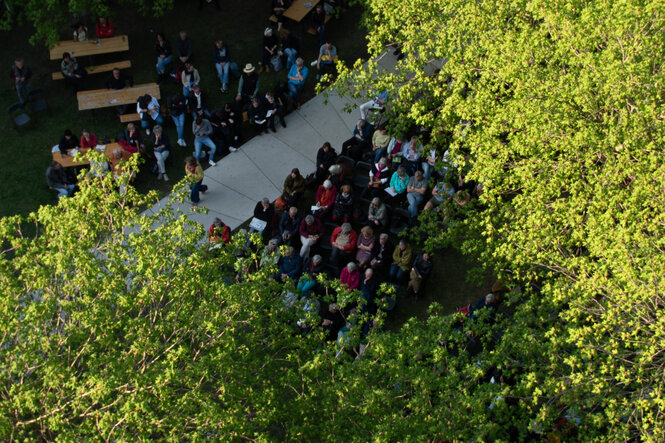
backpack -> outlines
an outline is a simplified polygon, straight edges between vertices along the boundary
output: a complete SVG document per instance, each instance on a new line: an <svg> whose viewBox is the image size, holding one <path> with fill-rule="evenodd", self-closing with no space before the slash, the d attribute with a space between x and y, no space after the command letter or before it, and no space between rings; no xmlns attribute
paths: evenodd
<svg viewBox="0 0 665 443"><path fill-rule="evenodd" d="M174 68L169 75L172 81L177 84L181 84L182 74L184 70L184 65L180 65L182 66L178 66L175 70Z"/></svg>

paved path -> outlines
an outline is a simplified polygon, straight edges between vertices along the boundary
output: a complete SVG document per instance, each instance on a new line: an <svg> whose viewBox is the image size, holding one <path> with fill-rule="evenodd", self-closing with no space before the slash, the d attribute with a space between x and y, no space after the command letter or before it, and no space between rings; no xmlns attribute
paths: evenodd
<svg viewBox="0 0 665 443"><path fill-rule="evenodd" d="M284 179L295 166L305 176L314 171L317 150L327 141L340 153L342 143L351 136L354 127L360 116L359 110L355 109L350 113L344 111L345 105L355 103L349 98L343 98L331 93L327 98L320 94L286 116L287 129L276 122L277 132L256 136L247 142L235 153L231 153L217 162L217 166L206 168L204 182L209 188L205 195L201 194L199 206L209 209L207 214L192 211L189 202L174 205L191 218L207 228L217 216L230 228L234 229L253 216L253 211L257 202L266 197L273 201L281 194ZM390 54L381 60L381 66L391 71L395 64L394 57ZM165 203L168 196L147 211L155 211ZM315 69L311 68L310 74L315 76ZM364 102L360 99L356 104Z"/></svg>

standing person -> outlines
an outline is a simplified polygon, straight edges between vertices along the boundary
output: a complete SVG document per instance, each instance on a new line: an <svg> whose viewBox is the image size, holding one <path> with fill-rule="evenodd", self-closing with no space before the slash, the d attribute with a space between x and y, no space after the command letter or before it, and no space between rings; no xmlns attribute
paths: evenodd
<svg viewBox="0 0 665 443"><path fill-rule="evenodd" d="M209 160L208 161L211 166L216 166L216 162L214 162L214 157L216 150L216 146L209 136L213 133L213 129L209 121L201 116L198 116L192 125L192 131L195 137L194 143L195 149L195 156L198 161L205 157L205 153L201 152L204 145L210 148Z"/></svg>
<svg viewBox="0 0 665 443"><path fill-rule="evenodd" d="M317 164L316 177L318 184L325 180L328 176L329 172L328 171L330 167L334 164L337 158L337 154L336 152L329 142L324 142L324 143L317 153L317 158L316 162Z"/></svg>
<svg viewBox="0 0 665 443"><path fill-rule="evenodd" d="M311 22L314 29L318 37L318 44L320 48L325 42L325 17L326 15L322 5L319 3L311 14Z"/></svg>
<svg viewBox="0 0 665 443"><path fill-rule="evenodd" d="M29 82L32 76L32 72L29 66L26 65L22 57L17 57L10 69L9 77L13 80L13 87L17 93L20 103L25 103L27 99L29 91Z"/></svg>
<svg viewBox="0 0 665 443"><path fill-rule="evenodd" d="M224 93L228 92L229 74L231 61L230 58L230 52L226 44L221 40L216 40L214 44L212 53L213 59L218 76L221 83L221 92Z"/></svg>
<svg viewBox="0 0 665 443"><path fill-rule="evenodd" d="M308 68L304 66L303 58L298 57L295 63L288 72L288 83L289 93L297 109L300 109L299 95L303 88L308 74Z"/></svg>
<svg viewBox="0 0 665 443"><path fill-rule="evenodd" d="M139 114L142 128L146 130L146 134L150 136L150 127L152 122L159 125L163 125L163 119L160 113L160 108L159 103L155 97L153 97L149 94L145 94L137 99L137 113Z"/></svg>
<svg viewBox="0 0 665 443"><path fill-rule="evenodd" d="M169 179L166 173L165 166L165 161L168 157L170 153L170 143L167 134L163 133L163 128L159 125L155 125L151 137L151 142L153 146L153 153L158 165L158 180L168 181Z"/></svg>
<svg viewBox="0 0 665 443"><path fill-rule="evenodd" d="M180 62L184 64L189 61L193 53L193 44L191 38L187 35L186 31L180 31L178 39L176 41L176 53Z"/></svg>
<svg viewBox="0 0 665 443"><path fill-rule="evenodd" d="M287 58L286 65L286 72L288 73L295 62L300 49L300 41L298 37L292 32L286 31L289 33L283 41L283 51Z"/></svg>
<svg viewBox="0 0 665 443"><path fill-rule="evenodd" d="M249 102L253 98L257 96L260 85L259 75L255 71L255 67L249 62L244 68L238 84L238 90L235 98L235 102L238 109L242 110L245 104Z"/></svg>
<svg viewBox="0 0 665 443"><path fill-rule="evenodd" d="M208 186L203 184L202 183L204 176L203 170L201 166L194 157L188 156L185 160L185 175L190 184L191 193L190 198L192 206L198 206L200 199L200 193L204 193L208 190Z"/></svg>
<svg viewBox="0 0 665 443"><path fill-rule="evenodd" d="M189 62L185 64L185 68L181 74L181 80L183 87L183 95L188 98L190 89L194 86L197 86L200 82L200 76L198 70Z"/></svg>
<svg viewBox="0 0 665 443"><path fill-rule="evenodd" d="M320 47L320 48L316 66L317 66L317 81L322 77L320 76L333 72L335 64L338 58L337 53L337 48L329 42L327 42Z"/></svg>
<svg viewBox="0 0 665 443"><path fill-rule="evenodd" d="M259 72L263 72L265 70L266 73L270 71L270 65L271 59L274 55L278 55L278 39L274 34L272 28L269 27L264 30L264 32L261 63L262 62Z"/></svg>
<svg viewBox="0 0 665 443"><path fill-rule="evenodd" d="M166 66L171 63L173 58L171 46L168 40L166 40L165 35L159 31L156 36L155 50L157 55L157 62L156 66L158 77L158 82L161 82L164 78L165 74Z"/></svg>
<svg viewBox="0 0 665 443"><path fill-rule="evenodd" d="M61 62L61 71L66 80L73 84L75 94L82 89L84 79L86 75L86 71L82 68L79 67L76 58L72 56L69 52L63 53L63 58Z"/></svg>
<svg viewBox="0 0 665 443"><path fill-rule="evenodd" d="M46 177L47 185L58 192L58 198L69 197L73 194L75 188L74 184L69 183L62 167L58 162L52 161L46 172Z"/></svg>
<svg viewBox="0 0 665 443"><path fill-rule="evenodd" d="M105 17L99 17L97 23L95 24L95 28L96 34L98 38L108 38L114 36L114 27L112 22Z"/></svg>
<svg viewBox="0 0 665 443"><path fill-rule="evenodd" d="M184 129L187 107L185 98L181 93L177 93L168 97L167 104L173 121L176 127L177 135L178 139L177 144L182 147L186 147L186 143L184 139Z"/></svg>

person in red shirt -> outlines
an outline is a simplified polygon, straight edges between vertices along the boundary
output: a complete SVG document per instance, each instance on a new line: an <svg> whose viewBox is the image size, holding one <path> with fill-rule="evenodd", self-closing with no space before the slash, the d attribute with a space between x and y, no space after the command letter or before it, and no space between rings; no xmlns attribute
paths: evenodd
<svg viewBox="0 0 665 443"><path fill-rule="evenodd" d="M105 17L99 17L97 22L95 26L96 34L98 38L108 38L114 36L114 30L113 23Z"/></svg>
<svg viewBox="0 0 665 443"><path fill-rule="evenodd" d="M97 140L95 134L85 129L82 132L82 134L80 142L80 147L84 149L94 148L97 144Z"/></svg>
<svg viewBox="0 0 665 443"><path fill-rule="evenodd" d="M220 243L229 244L231 240L231 236L229 227L222 222L220 218L215 218L208 231L209 237L209 241L212 243Z"/></svg>

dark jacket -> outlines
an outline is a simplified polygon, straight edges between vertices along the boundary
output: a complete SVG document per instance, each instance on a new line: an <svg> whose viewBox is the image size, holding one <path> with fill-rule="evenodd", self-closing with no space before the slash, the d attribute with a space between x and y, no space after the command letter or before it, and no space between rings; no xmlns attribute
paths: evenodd
<svg viewBox="0 0 665 443"><path fill-rule="evenodd" d="M346 198L341 191L338 193L333 206L333 215L340 217L349 217L352 215L353 205L353 196L350 192Z"/></svg>
<svg viewBox="0 0 665 443"><path fill-rule="evenodd" d="M63 168L61 167L57 170L49 166L46 171L46 178L47 184L50 188L54 189L65 188L68 184L65 173Z"/></svg>
<svg viewBox="0 0 665 443"><path fill-rule="evenodd" d="M158 57L162 55L166 57L170 56L172 53L172 49L170 44L168 40L164 40L164 44L165 45L161 46L157 43L155 43L155 50L156 54Z"/></svg>
<svg viewBox="0 0 665 443"><path fill-rule="evenodd" d="M301 266L301 260L299 255L294 252L291 257L286 256L282 256L279 260L278 264L279 274L286 274L290 279L296 280L300 274Z"/></svg>
<svg viewBox="0 0 665 443"><path fill-rule="evenodd" d="M307 274L311 276L312 278L316 278L318 275L324 271L323 261L319 262L318 265L315 265L311 257L305 257L303 261L302 272Z"/></svg>
<svg viewBox="0 0 665 443"><path fill-rule="evenodd" d="M115 79L112 74L106 79L105 84L108 89L119 90L125 88L128 84L130 87L134 85L133 77L122 73L120 73L119 78Z"/></svg>
<svg viewBox="0 0 665 443"><path fill-rule="evenodd" d="M260 121L263 122L266 118L266 113L267 113L266 109L260 101L257 108L252 103L248 109L248 116L249 120L255 123Z"/></svg>
<svg viewBox="0 0 665 443"><path fill-rule="evenodd" d="M200 98L201 106L196 106L198 105L198 101L193 90L189 92L188 101L187 101L191 111L194 111L198 109L202 109L203 110L207 109L207 94L201 91Z"/></svg>
<svg viewBox="0 0 665 443"><path fill-rule="evenodd" d="M327 152L322 148L318 149L317 156L316 165L318 169L322 163L323 164L323 168L327 171L335 162L337 158L337 154L335 150L331 147Z"/></svg>
<svg viewBox="0 0 665 443"><path fill-rule="evenodd" d="M230 52L226 44L222 43L222 48L218 48L215 43L213 46L212 55L214 63L225 63L230 61Z"/></svg>
<svg viewBox="0 0 665 443"><path fill-rule="evenodd" d="M176 41L176 52L179 57L191 57L193 50L193 46L191 38L188 36L183 40L178 37Z"/></svg>
<svg viewBox="0 0 665 443"><path fill-rule="evenodd" d="M431 256L429 261L424 260L422 252L421 254L418 254L414 262L413 267L418 275L424 279L428 277L431 272L432 268L432 261Z"/></svg>
<svg viewBox="0 0 665 443"><path fill-rule="evenodd" d="M292 236L297 234L299 229L300 223L300 217L296 216L293 220L289 215L289 211L285 211L282 215L279 225L280 234L284 234L286 232L292 235Z"/></svg>
<svg viewBox="0 0 665 443"><path fill-rule="evenodd" d="M163 147L158 151L161 152L166 151L170 151L170 141L168 136L164 131L162 134L161 138L159 142L156 142L156 137L154 132L152 132L150 136L150 141L153 148L156 146L156 143L161 146L163 145Z"/></svg>
<svg viewBox="0 0 665 443"><path fill-rule="evenodd" d="M262 202L258 202L254 210L254 217L260 220L267 222L267 228L268 228L273 218L274 212L274 208L272 204L269 205L267 209L264 209Z"/></svg>
<svg viewBox="0 0 665 443"><path fill-rule="evenodd" d="M79 146L79 139L76 135L72 135L72 137L68 140L66 139L64 135L63 135L60 140L59 144L60 150L62 153L66 153L66 151L73 149Z"/></svg>
<svg viewBox="0 0 665 443"><path fill-rule="evenodd" d="M170 111L171 115L177 117L183 113L187 111L186 100L184 96L180 93L177 93L168 97L167 102L167 106Z"/></svg>

